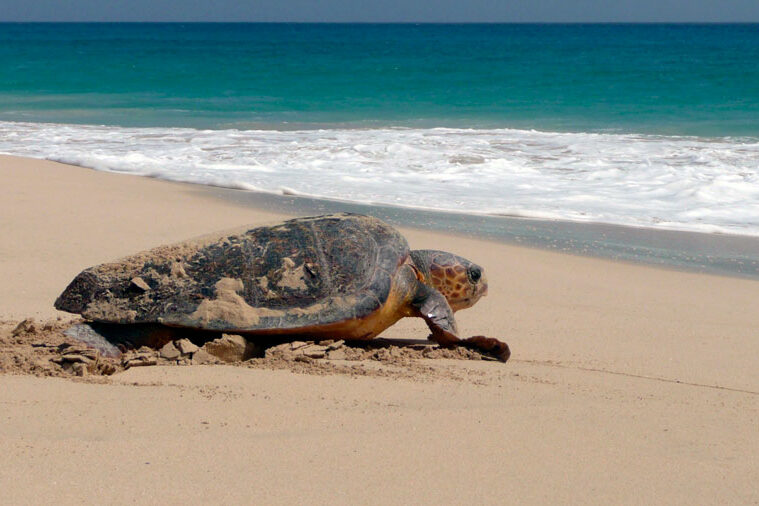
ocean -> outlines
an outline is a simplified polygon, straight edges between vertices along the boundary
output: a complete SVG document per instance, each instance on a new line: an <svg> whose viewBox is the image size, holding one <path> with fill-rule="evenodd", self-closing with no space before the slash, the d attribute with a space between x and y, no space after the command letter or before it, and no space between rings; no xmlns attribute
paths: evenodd
<svg viewBox="0 0 759 506"><path fill-rule="evenodd" d="M0 152L54 160L103 170L264 192L479 215L512 216L759 236L759 25L577 24L101 24L0 23Z"/></svg>

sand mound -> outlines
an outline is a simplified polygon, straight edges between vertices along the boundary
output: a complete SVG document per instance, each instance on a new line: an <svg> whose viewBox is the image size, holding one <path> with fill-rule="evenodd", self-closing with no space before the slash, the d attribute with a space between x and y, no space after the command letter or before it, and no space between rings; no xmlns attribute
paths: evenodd
<svg viewBox="0 0 759 506"><path fill-rule="evenodd" d="M42 376L79 377L95 380L133 367L161 365L172 366L191 366L229 364L253 368L284 369L307 374L338 374L412 377L423 376L434 371L424 362L437 359L470 360L489 360L489 358L466 348L443 349L431 343L401 343L380 339L362 343L347 343L341 340L287 342L266 347L247 341L240 336L224 334L220 339L196 344L188 339L180 338L168 343L160 349L145 347L126 350L118 357L108 357L63 333L73 325L79 324L82 320L56 320L40 322L27 319L22 321L0 321L0 373Z"/></svg>

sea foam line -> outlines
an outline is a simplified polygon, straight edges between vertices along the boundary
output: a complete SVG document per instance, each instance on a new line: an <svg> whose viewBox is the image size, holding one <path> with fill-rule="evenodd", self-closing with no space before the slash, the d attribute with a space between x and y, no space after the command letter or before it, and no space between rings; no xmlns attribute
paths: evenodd
<svg viewBox="0 0 759 506"><path fill-rule="evenodd" d="M617 224L644 227L759 235L759 140L586 133L560 133L507 129L397 128L282 131L272 130L198 130L186 128L127 128L104 126L0 122L0 152L52 160L96 169L187 182L267 192L468 213L504 215Z"/></svg>

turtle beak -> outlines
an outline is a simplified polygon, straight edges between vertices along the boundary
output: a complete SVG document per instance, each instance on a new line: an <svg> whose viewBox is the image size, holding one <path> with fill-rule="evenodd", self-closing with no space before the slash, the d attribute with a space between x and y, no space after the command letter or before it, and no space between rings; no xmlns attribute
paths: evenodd
<svg viewBox="0 0 759 506"><path fill-rule="evenodd" d="M478 292L479 297L487 296L488 292L488 284L486 276L483 273L479 283Z"/></svg>

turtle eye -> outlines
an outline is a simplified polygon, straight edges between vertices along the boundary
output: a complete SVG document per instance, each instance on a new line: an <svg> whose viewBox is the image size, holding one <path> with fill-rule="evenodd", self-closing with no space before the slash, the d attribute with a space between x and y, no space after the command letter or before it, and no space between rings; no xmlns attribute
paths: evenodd
<svg viewBox="0 0 759 506"><path fill-rule="evenodd" d="M472 283L476 283L480 280L482 273L480 268L476 267L472 267L468 269L467 273L469 278Z"/></svg>

